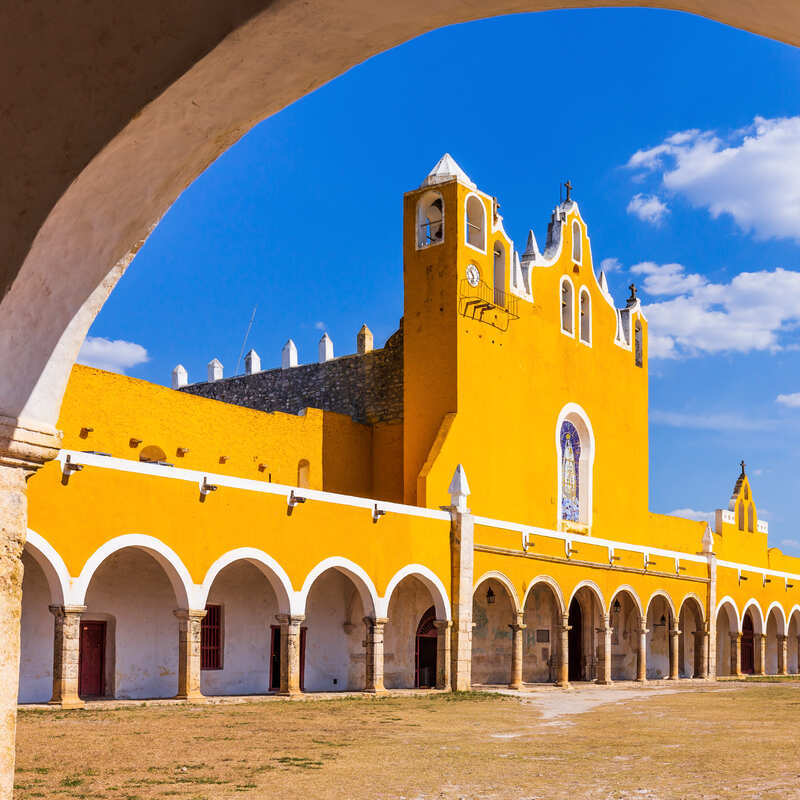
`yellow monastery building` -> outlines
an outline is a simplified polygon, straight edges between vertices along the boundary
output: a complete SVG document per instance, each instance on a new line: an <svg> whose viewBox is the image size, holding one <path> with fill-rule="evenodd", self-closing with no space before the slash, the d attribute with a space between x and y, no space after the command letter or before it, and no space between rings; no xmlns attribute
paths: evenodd
<svg viewBox="0 0 800 800"><path fill-rule="evenodd" d="M281 368L261 371L257 353L248 353L246 374L225 378L219 361L210 362L207 382L191 383L180 365L169 388L76 365L59 418L65 449L31 483L23 592L20 703L55 701L71 708L91 697L133 698L426 687L465 689L471 685L702 678L744 673L797 673L800 630L800 561L769 547L744 468L713 526L648 511L648 400L647 321L633 288L624 308L616 308L603 274L595 275L586 224L571 198L554 209L543 251L531 233L521 256L503 228L497 205L446 154L417 190L406 193L404 211L404 316L397 332L378 350L366 326L357 334L357 353L336 358L327 335L320 341L318 362L301 365L291 339L283 350Z"/></svg>

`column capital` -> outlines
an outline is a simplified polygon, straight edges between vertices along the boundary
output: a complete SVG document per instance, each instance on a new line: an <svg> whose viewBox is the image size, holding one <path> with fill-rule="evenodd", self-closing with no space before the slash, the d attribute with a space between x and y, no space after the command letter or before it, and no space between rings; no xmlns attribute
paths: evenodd
<svg viewBox="0 0 800 800"><path fill-rule="evenodd" d="M63 617L69 614L84 614L88 607L84 605L79 606L75 605L75 606L50 605L48 608L53 615L57 617Z"/></svg>
<svg viewBox="0 0 800 800"><path fill-rule="evenodd" d="M281 625L298 625L305 621L305 615L280 614L276 614L275 618Z"/></svg>
<svg viewBox="0 0 800 800"><path fill-rule="evenodd" d="M778 642L782 642L786 640L788 638L786 635L782 634L778 634L777 637Z"/></svg>
<svg viewBox="0 0 800 800"><path fill-rule="evenodd" d="M48 461L54 459L57 455L62 443L62 434L54 426L28 419L21 419L0 415L0 466L20 468L31 475Z"/></svg>
<svg viewBox="0 0 800 800"><path fill-rule="evenodd" d="M367 625L375 626L375 627L384 625L389 621L388 618L377 617L373 617L365 616L362 621Z"/></svg>
<svg viewBox="0 0 800 800"><path fill-rule="evenodd" d="M205 617L207 613L205 609L200 610L196 609L175 609L173 612L174 616L181 620L196 621L200 621Z"/></svg>
<svg viewBox="0 0 800 800"><path fill-rule="evenodd" d="M670 635L674 636L678 636L683 632L676 626L669 629L671 630L669 631Z"/></svg>
<svg viewBox="0 0 800 800"><path fill-rule="evenodd" d="M645 626L641 626L639 630L639 634L641 635L645 635L650 632L650 629L646 628Z"/></svg>
<svg viewBox="0 0 800 800"><path fill-rule="evenodd" d="M452 627L452 621L445 619L436 619L433 623L435 627L439 630L448 629Z"/></svg>

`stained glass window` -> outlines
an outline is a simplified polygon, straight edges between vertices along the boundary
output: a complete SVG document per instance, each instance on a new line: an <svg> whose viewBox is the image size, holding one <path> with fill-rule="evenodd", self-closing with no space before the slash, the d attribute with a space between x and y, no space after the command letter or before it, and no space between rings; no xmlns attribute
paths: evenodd
<svg viewBox="0 0 800 800"><path fill-rule="evenodd" d="M574 425L568 421L564 421L561 426L560 437L561 452L562 498L561 519L578 522L580 518L579 497L579 466L581 447L579 435Z"/></svg>

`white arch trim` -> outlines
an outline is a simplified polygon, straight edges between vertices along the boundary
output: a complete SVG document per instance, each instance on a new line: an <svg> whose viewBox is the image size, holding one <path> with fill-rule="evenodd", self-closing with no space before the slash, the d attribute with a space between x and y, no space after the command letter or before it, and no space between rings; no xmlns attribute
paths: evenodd
<svg viewBox="0 0 800 800"><path fill-rule="evenodd" d="M315 580L323 573L330 569L335 569L345 574L352 580L360 594L365 616L378 616L378 611L381 607L376 589L370 577L363 568L346 558L333 556L323 560L312 569L304 581L302 589L293 596L294 604L293 613L300 615L305 613L308 596Z"/></svg>
<svg viewBox="0 0 800 800"><path fill-rule="evenodd" d="M77 605L84 605L87 591L92 577L101 564L111 555L123 549L130 548L143 550L155 558L165 571L172 585L179 608L187 608L202 609L205 603L201 604L201 587L194 585L188 570L176 553L157 538L140 534L127 534L112 539L104 544L90 556L77 579L73 583L73 602Z"/></svg>
<svg viewBox="0 0 800 800"><path fill-rule="evenodd" d="M597 584L590 580L583 580L576 585L571 593L567 607L567 609L582 588L588 588L595 594L596 598L600 603L602 616L608 612L608 606L606 605L603 593Z"/></svg>
<svg viewBox="0 0 800 800"><path fill-rule="evenodd" d="M276 560L260 549L248 547L242 547L228 552L219 557L211 566L206 574L201 587L201 608L204 608L214 580L224 568L238 561L245 561L254 565L267 578L275 593L278 603L279 613L286 614L292 613L291 604L294 593L289 576Z"/></svg>
<svg viewBox="0 0 800 800"><path fill-rule="evenodd" d="M595 457L595 439L592 426L587 413L578 403L570 402L565 405L559 413L555 428L555 440L557 471L557 522L560 530L562 523L562 485L563 481L561 447L560 436L562 424L568 420L575 426L581 436L585 434L588 438L588 442L581 441L581 454L579 460L579 502L582 507L585 503L585 514L581 514L581 522L591 526L593 518L593 468Z"/></svg>
<svg viewBox="0 0 800 800"><path fill-rule="evenodd" d="M788 621L783 608L778 601L773 601L768 608L765 615L765 620L764 633L766 633L766 628L770 615L773 610L777 610L778 629L777 632L778 635L786 635L788 628Z"/></svg>
<svg viewBox="0 0 800 800"><path fill-rule="evenodd" d="M646 622L645 610L637 593L630 585L624 584L618 586L612 595L609 602L609 611L613 605L615 598L623 592L627 593L630 596L639 612L641 620L643 624Z"/></svg>
<svg viewBox="0 0 800 800"><path fill-rule="evenodd" d="M689 592L682 598L678 612L678 617L690 600L695 601L700 611L701 623L705 624L705 609L704 604L700 597L693 592Z"/></svg>
<svg viewBox="0 0 800 800"><path fill-rule="evenodd" d="M737 626L736 631L730 631L733 632L741 632L741 621L742 617L739 612L737 604L731 596L724 596L718 603L715 610L714 623L715 627L717 626L717 622L720 610L726 605L730 606L733 611L733 617L730 621Z"/></svg>
<svg viewBox="0 0 800 800"><path fill-rule="evenodd" d="M489 580L494 579L503 585L508 592L514 612L518 613L522 610L516 590L511 580L505 575L498 571L490 571L483 574L478 580L474 582L473 589L473 595L482 582Z"/></svg>
<svg viewBox="0 0 800 800"><path fill-rule="evenodd" d="M754 633L761 634L766 632L766 627L765 618L758 601L752 597L744 604L741 617L739 621L739 631L743 631L743 620L748 610L755 608L757 612L753 613L754 625Z"/></svg>
<svg viewBox="0 0 800 800"><path fill-rule="evenodd" d="M545 575L539 575L532 580L526 590L522 602L521 608L524 611L529 595L538 584L545 584L550 588L555 596L557 604L559 607L559 613L563 614L567 613L562 591L558 583L552 577Z"/></svg>
<svg viewBox="0 0 800 800"><path fill-rule="evenodd" d="M65 563L59 553L40 535L31 529L27 529L25 548L36 561L43 570L48 583L52 605L64 605L68 603L71 579Z"/></svg>
<svg viewBox="0 0 800 800"><path fill-rule="evenodd" d="M409 564L401 569L390 579L383 597L379 599L379 606L378 617L388 617L389 604L394 590L403 579L409 576L413 576L420 580L428 589L431 593L436 611L436 618L440 620L451 620L451 610L450 603L446 588L438 576L429 568L419 564Z"/></svg>
<svg viewBox="0 0 800 800"><path fill-rule="evenodd" d="M647 601L646 614L649 614L651 605L655 599L659 597L665 600L669 608L672 615L673 624L677 624L677 615L674 603L673 603L672 599L666 591L662 590L655 590Z"/></svg>
<svg viewBox="0 0 800 800"><path fill-rule="evenodd" d="M787 618L787 635L788 633L788 628L795 614L800 615L800 605L796 604L790 609L789 615L788 613ZM800 632L800 616L798 616L797 622L798 632Z"/></svg>

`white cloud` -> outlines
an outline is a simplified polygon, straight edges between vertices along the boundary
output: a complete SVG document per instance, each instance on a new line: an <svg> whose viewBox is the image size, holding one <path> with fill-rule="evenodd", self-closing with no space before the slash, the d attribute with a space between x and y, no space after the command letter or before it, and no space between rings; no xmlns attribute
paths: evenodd
<svg viewBox="0 0 800 800"><path fill-rule="evenodd" d="M641 220L656 225L660 224L664 217L669 211L668 206L664 203L655 195L645 195L641 193L637 193L631 200L626 208L627 212L639 218Z"/></svg>
<svg viewBox="0 0 800 800"><path fill-rule="evenodd" d="M783 405L794 408L800 407L800 392L796 393L786 394L779 394L776 399L776 402Z"/></svg>
<svg viewBox="0 0 800 800"><path fill-rule="evenodd" d="M317 321L314 323L314 327L318 330L325 331L327 327L325 323L322 321Z"/></svg>
<svg viewBox="0 0 800 800"><path fill-rule="evenodd" d="M682 508L669 511L669 516L673 516L680 517L697 521L706 521L711 524L715 518L715 512L700 511L689 508Z"/></svg>
<svg viewBox="0 0 800 800"><path fill-rule="evenodd" d="M125 374L125 370L146 362L150 359L147 350L141 345L123 340L111 340L101 337L88 336L85 340L78 355L77 361L82 364L113 372Z"/></svg>
<svg viewBox="0 0 800 800"><path fill-rule="evenodd" d="M603 259L600 264L600 269L607 275L612 272L619 271L624 267L617 257L609 257Z"/></svg>
<svg viewBox="0 0 800 800"><path fill-rule="evenodd" d="M704 413L689 413L655 410L648 415L651 422L664 426L689 429L711 430L725 432L758 431L773 429L777 424L775 420L765 418L749 417L736 413L728 412Z"/></svg>
<svg viewBox="0 0 800 800"><path fill-rule="evenodd" d="M648 173L660 173L662 187L671 192L682 195L695 207L707 209L714 218L728 213L744 232L753 233L757 239L788 238L800 241L800 116L769 119L756 117L751 125L721 137L714 131L688 130L674 134L655 147L637 151L629 160L628 167Z"/></svg>
<svg viewBox="0 0 800 800"><path fill-rule="evenodd" d="M682 265L674 263L659 265L652 262L643 262L632 267L631 272L645 276L642 285L643 292L662 299L644 306L649 325L650 337L649 354L650 358L676 358L694 355L727 352L776 351L795 345L782 343L782 336L800 327L800 272L782 269L738 273L729 283L712 283L699 274L687 273Z"/></svg>
<svg viewBox="0 0 800 800"><path fill-rule="evenodd" d="M780 541L780 546L783 548L787 548L796 550L800 550L800 541L793 539L784 539Z"/></svg>

